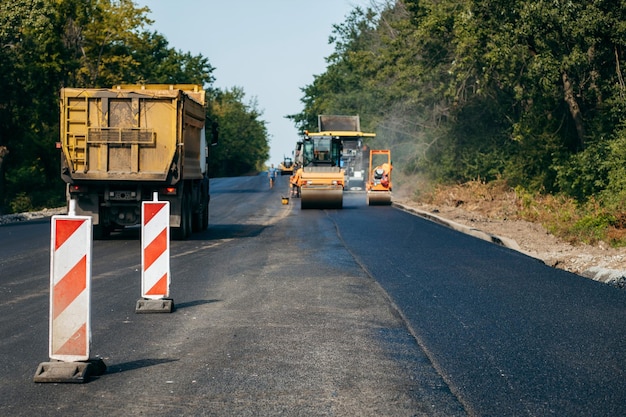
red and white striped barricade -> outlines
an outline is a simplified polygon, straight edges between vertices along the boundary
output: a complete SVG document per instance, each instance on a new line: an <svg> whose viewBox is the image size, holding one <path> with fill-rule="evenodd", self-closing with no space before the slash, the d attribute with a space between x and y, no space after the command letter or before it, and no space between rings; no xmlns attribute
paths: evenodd
<svg viewBox="0 0 626 417"><path fill-rule="evenodd" d="M49 356L52 361L40 364L34 378L35 382L83 382L91 375L103 373L106 368L100 359L90 361L91 327L91 271L92 249L92 218L87 216L60 215L52 217L51 224L50 289L49 345Z"/></svg>
<svg viewBox="0 0 626 417"><path fill-rule="evenodd" d="M141 231L142 253L141 299L136 302L136 313L170 313L173 309L173 301L169 296L169 289L171 280L170 267L170 244L169 227L170 205L169 201L159 201L155 192L154 201L143 201L142 206L142 227Z"/></svg>

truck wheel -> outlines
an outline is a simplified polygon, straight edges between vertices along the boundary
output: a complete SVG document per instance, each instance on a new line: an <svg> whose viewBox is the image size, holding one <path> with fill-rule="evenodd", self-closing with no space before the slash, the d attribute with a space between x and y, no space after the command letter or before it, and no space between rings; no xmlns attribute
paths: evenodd
<svg viewBox="0 0 626 417"><path fill-rule="evenodd" d="M208 226L208 219L209 215L208 210L208 204L206 200L202 201L201 208L199 212L193 214L193 232L199 232L207 230Z"/></svg>
<svg viewBox="0 0 626 417"><path fill-rule="evenodd" d="M191 194L187 193L185 214L186 214L185 218L186 222L186 233L184 238L186 239L192 234L193 230L193 209L191 203Z"/></svg>
<svg viewBox="0 0 626 417"><path fill-rule="evenodd" d="M199 231L204 231L208 229L209 219L209 200L208 189L202 191L201 204L201 211L198 216L199 218L199 227L200 227Z"/></svg>
<svg viewBox="0 0 626 417"><path fill-rule="evenodd" d="M188 238L190 234L191 230L191 210L188 193L184 193L181 202L181 219L179 227L173 227L171 231L171 235L174 240L184 240Z"/></svg>
<svg viewBox="0 0 626 417"><path fill-rule="evenodd" d="M201 230L204 231L208 229L209 223L209 206L207 201L204 201L203 204L202 219Z"/></svg>
<svg viewBox="0 0 626 417"><path fill-rule="evenodd" d="M202 218L204 210L203 211L202 206L199 211L195 213L192 210L191 216L192 214L192 232L198 232L202 230Z"/></svg>

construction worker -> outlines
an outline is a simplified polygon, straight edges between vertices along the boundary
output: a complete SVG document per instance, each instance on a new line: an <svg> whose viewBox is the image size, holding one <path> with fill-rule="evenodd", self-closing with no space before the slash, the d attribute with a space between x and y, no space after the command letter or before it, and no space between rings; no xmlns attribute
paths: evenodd
<svg viewBox="0 0 626 417"><path fill-rule="evenodd" d="M274 185L277 173L277 171L273 164L271 164L271 166L269 170L268 171L268 176L270 185L270 189L272 189Z"/></svg>
<svg viewBox="0 0 626 417"><path fill-rule="evenodd" d="M290 178L291 190L291 196L295 197L299 197L300 181L302 170L302 169L296 166L293 174Z"/></svg>
<svg viewBox="0 0 626 417"><path fill-rule="evenodd" d="M386 162L374 168L373 173L373 181L367 186L369 187L373 184L379 184L386 188L390 188L390 175L393 168L391 164Z"/></svg>
<svg viewBox="0 0 626 417"><path fill-rule="evenodd" d="M390 184L389 174L390 175L392 168L392 166L388 163L383 163L381 167L383 174L381 180L381 185L388 188Z"/></svg>

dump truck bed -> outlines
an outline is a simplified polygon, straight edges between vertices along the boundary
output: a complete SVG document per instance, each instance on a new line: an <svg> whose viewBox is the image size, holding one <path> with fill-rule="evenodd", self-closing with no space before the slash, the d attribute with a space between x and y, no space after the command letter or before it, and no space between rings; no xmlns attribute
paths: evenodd
<svg viewBox="0 0 626 417"><path fill-rule="evenodd" d="M90 89L64 88L61 93L61 145L66 165L62 173L66 182L92 180L152 181L174 183L181 179L202 179L206 162L204 144L197 139L204 126L204 92L200 86L179 86L153 85L148 88L140 86L121 86L110 89Z"/></svg>

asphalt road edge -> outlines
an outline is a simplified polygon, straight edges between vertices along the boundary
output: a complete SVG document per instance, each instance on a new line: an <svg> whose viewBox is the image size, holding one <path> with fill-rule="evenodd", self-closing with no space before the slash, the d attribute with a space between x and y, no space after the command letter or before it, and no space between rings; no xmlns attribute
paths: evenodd
<svg viewBox="0 0 626 417"><path fill-rule="evenodd" d="M402 203L392 202L392 206L414 215L421 217L457 231L516 251L533 258L547 265L543 260L523 250L515 240L508 238L494 235L475 228L452 221L423 210L408 206ZM617 270L600 267L591 267L583 272L581 276L619 288L626 289L626 270Z"/></svg>
<svg viewBox="0 0 626 417"><path fill-rule="evenodd" d="M528 252L524 251L514 239L493 235L476 228L470 227L444 218L432 213L402 204L403 203L392 202L392 206L411 214L416 215L457 231L516 251L533 258L549 266L541 259ZM583 271L580 275L584 277L616 287L626 290L626 270L617 270L596 266ZM59 207L61 208L47 209L36 212L15 214L0 216L0 225L39 219L50 217L56 214L66 214L66 207Z"/></svg>

